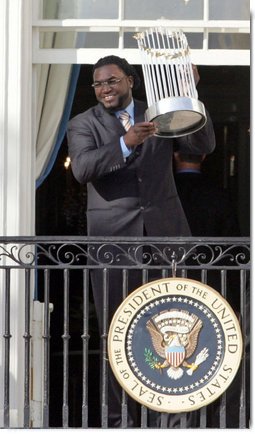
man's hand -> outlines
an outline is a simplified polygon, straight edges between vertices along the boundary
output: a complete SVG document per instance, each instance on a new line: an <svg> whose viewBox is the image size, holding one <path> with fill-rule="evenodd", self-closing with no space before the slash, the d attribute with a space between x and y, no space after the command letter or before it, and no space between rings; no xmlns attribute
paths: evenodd
<svg viewBox="0 0 255 434"><path fill-rule="evenodd" d="M156 128L155 124L152 122L139 122L141 123L136 123L136 124L129 128L128 132L123 136L124 138L125 143L128 148L132 148L142 143L148 138L154 135L157 129Z"/></svg>

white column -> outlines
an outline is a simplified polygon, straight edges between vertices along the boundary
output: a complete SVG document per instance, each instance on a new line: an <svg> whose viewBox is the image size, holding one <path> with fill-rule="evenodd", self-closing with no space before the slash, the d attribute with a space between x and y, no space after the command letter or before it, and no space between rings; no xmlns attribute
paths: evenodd
<svg viewBox="0 0 255 434"><path fill-rule="evenodd" d="M0 73L0 149L1 153L0 164L0 204L0 235L34 235L35 203L34 170L35 152L31 137L32 97L32 25L31 21L32 7L31 0L1 0L0 5L0 48L1 52Z"/></svg>
<svg viewBox="0 0 255 434"><path fill-rule="evenodd" d="M32 141L32 6L32 0L0 0L0 7L0 155L0 236L10 236L33 235L35 228L35 180L34 176L35 164L35 147ZM16 272L11 275L11 333L10 372L10 421L12 427L23 427L24 361L24 278L20 279L20 275ZM0 278L0 384L0 426L2 426L3 392L3 321L4 315L3 292L4 277L1 273ZM1 265L5 259L1 258Z"/></svg>

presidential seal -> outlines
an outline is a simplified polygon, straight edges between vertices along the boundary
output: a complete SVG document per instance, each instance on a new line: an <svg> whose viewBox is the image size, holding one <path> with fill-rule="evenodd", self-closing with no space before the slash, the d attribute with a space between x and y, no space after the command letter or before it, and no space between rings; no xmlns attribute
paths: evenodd
<svg viewBox="0 0 255 434"><path fill-rule="evenodd" d="M147 283L130 294L119 307L114 316L109 329L108 344L109 359L113 371L118 381L125 391L134 399L144 405L156 411L174 413L196 410L213 402L229 387L237 372L241 359L243 345L241 331L238 320L230 305L216 290L198 281L182 278L167 278Z"/></svg>

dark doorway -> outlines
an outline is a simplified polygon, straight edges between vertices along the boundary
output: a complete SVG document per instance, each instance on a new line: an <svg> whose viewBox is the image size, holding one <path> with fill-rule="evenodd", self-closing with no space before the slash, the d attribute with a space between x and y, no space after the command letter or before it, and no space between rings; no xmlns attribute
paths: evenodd
<svg viewBox="0 0 255 434"><path fill-rule="evenodd" d="M250 68L246 66L199 66L200 80L198 86L199 98L209 110L214 124L217 144L216 151L206 159L206 170L215 181L228 191L232 199L239 221L241 236L250 236L250 139L249 135L250 121ZM66 169L64 164L68 154L66 139L64 140L53 169L42 185L38 188L36 196L36 235L86 235L86 186L82 186L74 179L70 167ZM80 314L81 295L82 291L80 277L77 273L75 286L70 299L70 312L72 324L70 371L73 387L70 393L70 426L81 426L81 381L81 340L82 318ZM62 294L52 291L50 301L55 306L51 319L51 365L55 367L51 374L50 426L61 426L62 384L61 370L62 348L61 334L63 305ZM99 379L97 367L99 366L99 342L92 297L90 295L92 327L90 342L90 353L92 370L89 374L90 399L95 412L90 415L89 426L99 426ZM92 65L82 65L72 109L71 117L89 108L96 103L94 92L91 86L92 78ZM136 98L146 100L145 89L141 85L141 89L134 94ZM59 282L60 276L56 274L52 279ZM141 67L137 66L138 73L142 79ZM43 298L39 288L38 299Z"/></svg>
<svg viewBox="0 0 255 434"><path fill-rule="evenodd" d="M250 123L250 68L246 66L199 66L200 80L198 87L199 98L208 109L213 120L216 136L217 145L215 151L207 157L205 164L206 170L214 180L228 190L234 203L240 224L241 236L248 236L250 231L250 137L249 133ZM79 185L72 175L70 165L67 170L64 165L68 153L66 139L64 139L53 169L42 185L37 189L36 200L36 235L86 235L86 186ZM82 65L71 114L71 118L81 112L86 110L96 103L94 91L91 86L92 78L92 65ZM146 96L143 84L134 94L136 98L145 100ZM141 66L135 66L141 78L142 78Z"/></svg>

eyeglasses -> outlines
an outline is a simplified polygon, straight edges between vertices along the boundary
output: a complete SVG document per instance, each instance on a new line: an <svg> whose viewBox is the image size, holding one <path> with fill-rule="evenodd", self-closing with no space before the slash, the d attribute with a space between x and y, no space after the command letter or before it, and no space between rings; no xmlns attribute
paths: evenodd
<svg viewBox="0 0 255 434"><path fill-rule="evenodd" d="M126 76L122 76L121 78L113 78L105 81L101 81L95 82L91 85L92 87L98 89L104 86L114 87L115 86Z"/></svg>

